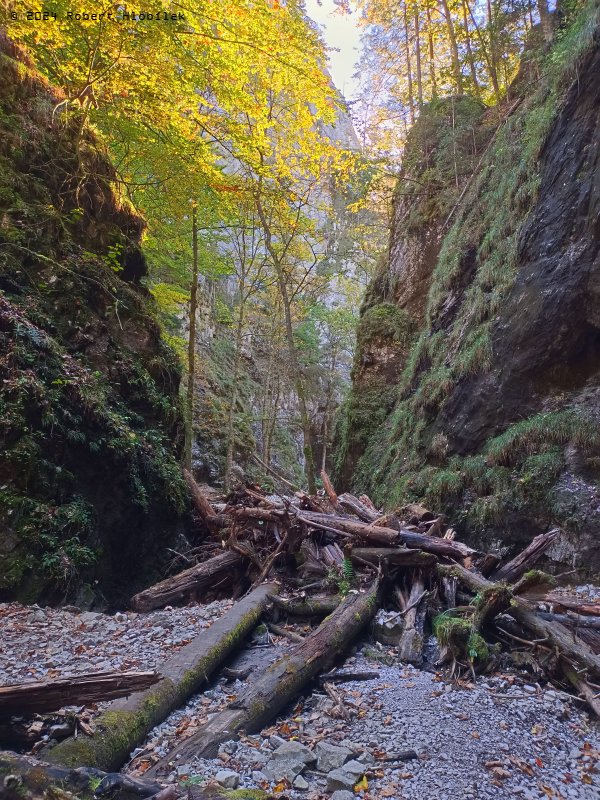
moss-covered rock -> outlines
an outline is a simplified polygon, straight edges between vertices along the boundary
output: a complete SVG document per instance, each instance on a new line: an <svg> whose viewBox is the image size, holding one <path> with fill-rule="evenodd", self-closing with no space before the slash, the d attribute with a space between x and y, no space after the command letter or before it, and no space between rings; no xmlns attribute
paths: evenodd
<svg viewBox="0 0 600 800"><path fill-rule="evenodd" d="M53 120L53 109L60 99L7 39L0 40L0 516L4 522L0 536L0 599L17 597L25 601L63 599L68 592L74 599L84 583L116 603L160 569L165 546L180 530L187 499L178 464L182 427L178 396L180 375L176 357L162 339L151 298L141 284L146 268L140 242L144 224L113 191L114 172L100 144L75 116Z"/></svg>

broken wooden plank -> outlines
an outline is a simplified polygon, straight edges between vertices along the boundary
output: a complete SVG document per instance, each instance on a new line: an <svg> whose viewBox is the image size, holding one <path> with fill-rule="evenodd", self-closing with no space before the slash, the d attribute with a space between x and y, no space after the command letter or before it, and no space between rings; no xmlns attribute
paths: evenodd
<svg viewBox="0 0 600 800"><path fill-rule="evenodd" d="M268 602L269 595L277 594L278 588L275 584L263 584L238 602L208 629L202 631L192 642L170 657L159 669L163 679L153 687L133 695L127 700L115 700L95 721L97 732L92 736L71 737L44 751L44 757L51 762L71 767L86 765L111 771L121 767L134 747L141 743L150 730L165 719L169 713L185 703L210 677L242 643L258 622Z"/></svg>
<svg viewBox="0 0 600 800"><path fill-rule="evenodd" d="M197 565L164 580L150 587L135 595L131 601L131 607L136 611L148 611L181 601L193 593L197 593L212 587L222 578L230 575L245 562L238 553L225 551Z"/></svg>
<svg viewBox="0 0 600 800"><path fill-rule="evenodd" d="M131 671L115 672L97 672L51 680L37 681L0 687L0 717L20 716L53 712L66 705L83 705L122 697L151 687L161 679L156 671L139 672Z"/></svg>
<svg viewBox="0 0 600 800"><path fill-rule="evenodd" d="M179 745L167 756L152 767L146 774L155 776L169 770L172 762L184 763L194 756L211 757L216 755L219 744L228 739L236 738L241 730L250 733L261 729L321 671L330 667L343 651L369 622L376 611L379 586L379 581L375 579L368 591L350 594L344 601L316 630L267 668L257 680L239 697L223 711L214 715L197 733Z"/></svg>

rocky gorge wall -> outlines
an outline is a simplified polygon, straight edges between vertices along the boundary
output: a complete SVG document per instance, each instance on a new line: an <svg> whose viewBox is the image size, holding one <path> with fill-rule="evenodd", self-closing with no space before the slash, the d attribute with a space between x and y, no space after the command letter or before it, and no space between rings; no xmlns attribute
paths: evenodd
<svg viewBox="0 0 600 800"><path fill-rule="evenodd" d="M160 573L166 545L173 543L183 526L186 498L178 464L182 428L178 397L180 375L172 351L163 343L151 298L141 283L147 269L140 245L144 224L114 193L114 173L100 145L75 112L63 117L54 110L63 98L33 70L25 55L4 37L0 41L0 599L59 601L67 599L85 606L95 602L117 602Z"/></svg>
<svg viewBox="0 0 600 800"><path fill-rule="evenodd" d="M484 547L520 546L534 535L557 524L564 533L549 558L594 574L600 567L600 337L598 296L600 284L600 184L599 77L600 58L598 2L565 14L551 51L534 43L524 55L519 75L502 106L487 110L465 97L439 101L424 110L409 139L396 197L388 263L372 283L363 306L351 394L338 418L335 474L341 486L366 490L390 508L417 499L448 512L463 536Z"/></svg>

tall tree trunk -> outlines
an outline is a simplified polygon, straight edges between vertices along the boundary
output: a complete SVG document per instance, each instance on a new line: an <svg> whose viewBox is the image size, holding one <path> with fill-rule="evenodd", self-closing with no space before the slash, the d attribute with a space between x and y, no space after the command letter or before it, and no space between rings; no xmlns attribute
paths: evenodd
<svg viewBox="0 0 600 800"><path fill-rule="evenodd" d="M429 73L431 82L432 98L437 98L437 85L435 61L434 38L433 33L430 7L427 4L426 8L427 18L428 44Z"/></svg>
<svg viewBox="0 0 600 800"><path fill-rule="evenodd" d="M316 479L312 440L312 434L305 390L293 335L291 308L284 275L279 265L278 272L278 280L282 297L288 350L300 412L301 425L303 433L304 466L309 494L316 494Z"/></svg>
<svg viewBox="0 0 600 800"><path fill-rule="evenodd" d="M423 89L420 35L421 35L420 26L420 11L418 5L415 3L414 13L415 35L416 72L417 84L417 95L419 110L423 104Z"/></svg>
<svg viewBox="0 0 600 800"><path fill-rule="evenodd" d="M414 123L415 116L414 107L413 80L411 58L409 36L409 26L407 8L407 3L405 2L403 6L403 15L405 39L405 50L407 74L408 95L409 117L411 124Z"/></svg>
<svg viewBox="0 0 600 800"><path fill-rule="evenodd" d="M488 23L489 45L489 60L490 76L496 100L498 103L500 100L500 92L498 78L498 63L496 33L492 2L491 0L487 0Z"/></svg>
<svg viewBox="0 0 600 800"><path fill-rule="evenodd" d="M242 278L240 290L240 304L236 332L233 375L230 403L228 412L227 433L226 465L225 474L225 490L231 491L231 476L235 444L235 413L238 397L238 381L243 335L245 304L245 284Z"/></svg>
<svg viewBox="0 0 600 800"><path fill-rule="evenodd" d="M195 384L196 327L198 276L198 250L197 227L197 208L195 200L192 205L192 274L190 292L189 315L188 358L188 368L186 398L186 427L184 447L184 465L191 471L192 459L193 419Z"/></svg>
<svg viewBox="0 0 600 800"><path fill-rule="evenodd" d="M305 389L293 334L293 327L290 297L281 260L273 244L270 226L265 214L260 197L256 196L257 209L265 235L265 245L272 259L276 274L281 299L283 307L286 337L289 358L298 401L303 436L304 466L309 494L316 494L316 475L312 442L312 433Z"/></svg>
<svg viewBox="0 0 600 800"><path fill-rule="evenodd" d="M469 28L467 9L465 0L462 0L462 9L464 26L466 41L467 56L476 97L480 98L480 87L478 82L475 61L471 44L471 38Z"/></svg>
<svg viewBox="0 0 600 800"><path fill-rule="evenodd" d="M547 0L537 0L537 7L543 35L546 42L551 42L553 37L553 31L554 27L553 20L553 16L549 9Z"/></svg>
<svg viewBox="0 0 600 800"><path fill-rule="evenodd" d="M478 38L482 53L485 59L497 102L500 102L500 97L499 86L494 61L484 37L482 34L478 24L468 0L463 0L469 13L470 18ZM491 45L491 37L490 39L490 47Z"/></svg>
<svg viewBox="0 0 600 800"><path fill-rule="evenodd" d="M449 8L447 0L441 0L442 12L446 22L448 38L450 45L452 65L456 90L458 95L462 95L463 91L462 77L459 54L456 38L453 20Z"/></svg>

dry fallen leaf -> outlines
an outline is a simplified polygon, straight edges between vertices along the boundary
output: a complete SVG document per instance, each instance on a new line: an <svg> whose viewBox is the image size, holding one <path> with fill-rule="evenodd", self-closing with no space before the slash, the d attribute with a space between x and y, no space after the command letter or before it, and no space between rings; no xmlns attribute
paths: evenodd
<svg viewBox="0 0 600 800"><path fill-rule="evenodd" d="M474 739L480 739L480 734L476 731L475 731L471 733L471 737Z"/></svg>

